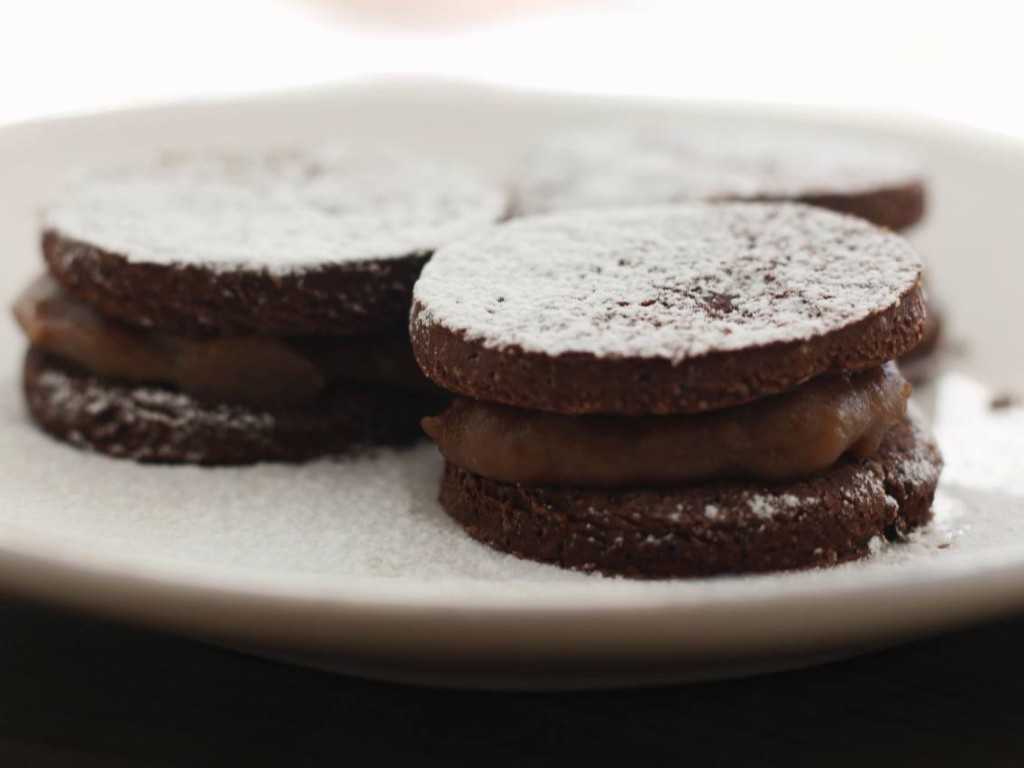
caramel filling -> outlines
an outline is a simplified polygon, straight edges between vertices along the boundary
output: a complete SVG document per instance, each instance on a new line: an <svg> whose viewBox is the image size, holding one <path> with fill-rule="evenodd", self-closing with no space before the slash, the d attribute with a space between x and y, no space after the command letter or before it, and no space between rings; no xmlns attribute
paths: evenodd
<svg viewBox="0 0 1024 768"><path fill-rule="evenodd" d="M416 367L407 336L401 334L339 338L221 337L190 339L138 328L103 316L90 307L71 298L50 276L41 276L24 291L14 306L14 315L32 345L77 364L98 375L119 380L168 385L195 396L241 403L288 403L314 398L334 382L384 386L401 390L437 392Z"/></svg>
<svg viewBox="0 0 1024 768"><path fill-rule="evenodd" d="M463 399L457 400L443 415L423 419L423 427L449 461L462 468L491 479L528 485L615 488L649 485L678 485L715 480L734 479L777 481L804 477L831 467L844 453L863 459L875 453L891 425L904 415L910 388L892 362L857 374L820 377L788 392L736 407L697 415L636 417L608 416L567 416Z"/></svg>

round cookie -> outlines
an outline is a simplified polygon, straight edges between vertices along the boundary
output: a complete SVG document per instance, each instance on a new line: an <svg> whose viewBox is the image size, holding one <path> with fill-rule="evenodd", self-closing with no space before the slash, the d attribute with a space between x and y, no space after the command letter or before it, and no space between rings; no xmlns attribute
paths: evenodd
<svg viewBox="0 0 1024 768"><path fill-rule="evenodd" d="M695 203L676 206L567 213L515 220L440 249L424 270L415 289L410 331L417 360L427 376L444 388L469 397L521 407L570 414L597 413L631 415L694 413L731 406L787 390L817 375L863 370L900 356L919 341L924 320L920 259L905 240L859 219L800 204L778 203Z"/></svg>
<svg viewBox="0 0 1024 768"><path fill-rule="evenodd" d="M45 209L43 252L51 273L72 295L102 312L136 325L176 333L343 335L400 326L406 319L412 286L424 262L437 247L504 217L507 207L506 193L470 170L397 151L334 145L311 151L241 156L196 155L164 158L160 161L99 171L86 176Z"/></svg>
<svg viewBox="0 0 1024 768"><path fill-rule="evenodd" d="M831 565L867 555L876 537L896 538L927 522L942 462L934 443L912 418L894 425L877 454L864 461L844 461L806 480L771 485L736 482L699 485L670 489L637 489L607 491L528 487L486 479L447 464L440 494L441 504L473 537L507 553L577 569L638 578L698 577L724 573L764 572Z"/></svg>
<svg viewBox="0 0 1024 768"><path fill-rule="evenodd" d="M437 396L338 385L313 400L278 406L245 405L204 401L173 390L156 386L121 383L97 377L78 367L34 348L28 349L22 382L30 414L47 432L78 447L145 462L209 464L243 464L261 461L301 461L326 455L346 453L368 445L407 445L420 437L419 418L439 405L444 399Z"/></svg>
<svg viewBox="0 0 1024 768"><path fill-rule="evenodd" d="M915 158L893 145L837 133L765 126L700 127L680 119L642 122L625 122L557 131L540 141L529 155L517 184L516 209L523 215L574 209L659 204L699 200L784 200L799 201L858 216L897 231L918 222L924 211L923 174Z"/></svg>

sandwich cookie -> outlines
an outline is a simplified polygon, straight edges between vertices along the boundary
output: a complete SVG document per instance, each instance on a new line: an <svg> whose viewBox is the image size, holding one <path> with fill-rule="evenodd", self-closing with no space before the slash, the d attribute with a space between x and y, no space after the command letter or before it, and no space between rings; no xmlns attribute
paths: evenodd
<svg viewBox="0 0 1024 768"><path fill-rule="evenodd" d="M419 416L437 404L440 392L423 378L413 360L406 330L412 285L435 248L503 218L507 207L506 193L470 170L388 149L332 146L313 151L239 156L183 156L89 173L45 210L42 243L47 270L16 302L15 315L31 343L23 379L30 412L45 430L76 445L142 461L224 463L304 459L368 445L410 442L417 436Z"/></svg>
<svg viewBox="0 0 1024 768"><path fill-rule="evenodd" d="M443 506L471 535L503 551L572 568L642 578L682 577L825 566L866 555L876 537L896 538L927 521L942 461L932 439L906 407L910 389L891 360L919 342L924 322L920 259L903 239L854 217L792 203L694 203L675 206L567 213L519 219L442 248L424 270L414 292L411 333L415 358L430 379L459 397L448 410L423 422L447 461L440 496Z"/></svg>

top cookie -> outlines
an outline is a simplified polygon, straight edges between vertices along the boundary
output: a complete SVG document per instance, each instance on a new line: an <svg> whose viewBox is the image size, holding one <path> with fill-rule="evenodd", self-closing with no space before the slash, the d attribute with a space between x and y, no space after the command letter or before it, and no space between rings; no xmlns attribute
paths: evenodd
<svg viewBox="0 0 1024 768"><path fill-rule="evenodd" d="M170 156L150 163L98 171L84 177L44 211L44 253L52 272L73 294L104 312L134 323L170 331L206 330L287 333L351 333L396 324L406 315L412 284L424 260L439 246L503 217L508 204L504 191L467 169L392 149L332 145L312 151L236 156Z"/></svg>
<svg viewBox="0 0 1024 768"><path fill-rule="evenodd" d="M414 292L411 332L416 357L426 374L444 388L475 398L561 413L653 414L693 413L737 404L786 390L820 374L856 371L891 360L913 346L921 335L924 315L920 259L904 239L858 219L799 204L777 203L695 203L672 206L568 213L522 219L500 225L440 249L422 273Z"/></svg>
<svg viewBox="0 0 1024 768"><path fill-rule="evenodd" d="M659 121L614 124L555 132L539 142L529 156L518 184L516 207L521 213L530 214L572 209L659 204L704 200L795 200L849 213L898 231L921 218L924 204L922 173L915 160L895 146L807 130L784 131L776 127L711 129L665 118Z"/></svg>

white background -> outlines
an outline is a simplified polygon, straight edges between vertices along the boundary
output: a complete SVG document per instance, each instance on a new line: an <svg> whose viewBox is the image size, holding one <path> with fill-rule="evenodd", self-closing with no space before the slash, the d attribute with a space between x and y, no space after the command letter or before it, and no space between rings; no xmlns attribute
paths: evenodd
<svg viewBox="0 0 1024 768"><path fill-rule="evenodd" d="M47 115L328 82L369 74L402 73L463 77L523 87L615 93L862 106L925 113L1024 137L1024 2L985 0L966 2L758 0L612 2L606 0L125 0L0 0L0 123Z"/></svg>

